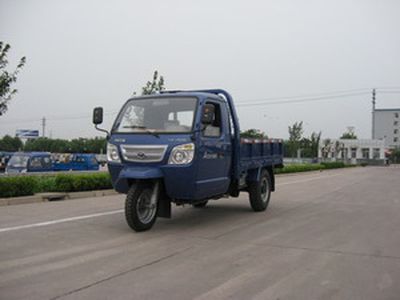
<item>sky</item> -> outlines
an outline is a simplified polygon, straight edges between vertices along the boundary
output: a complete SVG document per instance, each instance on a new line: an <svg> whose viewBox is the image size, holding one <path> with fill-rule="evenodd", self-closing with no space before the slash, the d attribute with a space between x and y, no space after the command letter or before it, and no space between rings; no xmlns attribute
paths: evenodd
<svg viewBox="0 0 400 300"><path fill-rule="evenodd" d="M46 117L46 136L57 138L93 137L103 135L94 129L91 120L92 108L103 105L105 113L104 127L109 129L120 107L135 91L140 92L141 88L157 69L164 77L168 89L191 89L222 88L231 93L236 103L242 129L257 128L267 133L271 137L288 138L288 125L303 120L305 137L318 130L326 138L337 138L351 125L359 138L371 138L371 88L377 88L377 108L400 108L400 0L342 0L330 1L292 0L260 1L208 0L130 1L46 0L0 0L0 39L12 46L9 58L11 71L21 56L27 56L27 63L19 75L17 85L18 93L10 103L8 112L0 118L0 136L7 134L14 135L17 129L41 129L41 118Z"/></svg>

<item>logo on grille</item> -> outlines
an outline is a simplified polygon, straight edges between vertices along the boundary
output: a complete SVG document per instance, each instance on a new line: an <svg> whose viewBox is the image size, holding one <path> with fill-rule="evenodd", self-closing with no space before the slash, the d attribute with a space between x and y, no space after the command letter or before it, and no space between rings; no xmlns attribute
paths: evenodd
<svg viewBox="0 0 400 300"><path fill-rule="evenodd" d="M145 153L143 152L138 152L136 156L137 156L137 158L142 160L146 158L147 157Z"/></svg>

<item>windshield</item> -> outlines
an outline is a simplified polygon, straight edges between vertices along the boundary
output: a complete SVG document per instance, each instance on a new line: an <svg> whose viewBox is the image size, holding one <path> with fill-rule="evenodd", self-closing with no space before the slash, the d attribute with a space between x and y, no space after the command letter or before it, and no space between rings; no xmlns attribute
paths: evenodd
<svg viewBox="0 0 400 300"><path fill-rule="evenodd" d="M29 157L30 156L22 155L13 155L8 163L8 167L21 168L27 168Z"/></svg>
<svg viewBox="0 0 400 300"><path fill-rule="evenodd" d="M115 124L114 129L115 132L126 133L169 133L173 132L183 133L192 131L194 117L197 101L197 99L193 97L162 97L158 98L134 99L129 101L124 107Z"/></svg>

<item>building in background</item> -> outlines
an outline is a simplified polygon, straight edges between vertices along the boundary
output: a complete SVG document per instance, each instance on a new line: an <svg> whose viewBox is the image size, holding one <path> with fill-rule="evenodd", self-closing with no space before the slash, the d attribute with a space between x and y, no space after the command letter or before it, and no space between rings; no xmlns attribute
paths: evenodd
<svg viewBox="0 0 400 300"><path fill-rule="evenodd" d="M324 161L343 161L347 163L363 163L379 165L385 164L385 140L373 139L325 139L319 145L319 160Z"/></svg>
<svg viewBox="0 0 400 300"><path fill-rule="evenodd" d="M385 141L385 146L388 148L393 148L400 147L400 108L396 109L375 109L375 106L373 104L372 129L372 139L381 139Z"/></svg>

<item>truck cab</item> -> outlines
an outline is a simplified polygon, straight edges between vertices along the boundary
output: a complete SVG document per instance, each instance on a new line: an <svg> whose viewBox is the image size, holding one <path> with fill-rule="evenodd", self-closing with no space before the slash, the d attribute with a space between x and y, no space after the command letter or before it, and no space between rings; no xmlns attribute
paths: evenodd
<svg viewBox="0 0 400 300"><path fill-rule="evenodd" d="M64 154L62 160L58 160L54 163L53 168L54 171L95 171L99 170L99 164L96 158L95 154L77 153L72 154L67 154L69 155Z"/></svg>
<svg viewBox="0 0 400 300"><path fill-rule="evenodd" d="M0 173L6 172L5 171L6 167L8 163L8 162L14 153L12 152L0 152Z"/></svg>
<svg viewBox="0 0 400 300"><path fill-rule="evenodd" d="M108 136L107 153L108 167L114 187L118 192L127 194L126 206L125 210L128 223L135 231L151 229L157 216L164 217L171 217L171 202L177 204L190 204L196 207L204 207L209 199L216 199L226 196L238 197L240 190L247 191L252 182L261 182L262 176L267 177L263 192L264 204L256 210L265 210L269 201L270 193L274 188L273 167L282 165L282 153L275 153L275 157L270 154L249 160L248 153L242 153L239 124L231 96L225 90L207 90L203 91L172 91L129 99L123 106L116 119ZM95 108L93 118L95 126L102 123L102 108Z"/></svg>
<svg viewBox="0 0 400 300"><path fill-rule="evenodd" d="M31 172L49 172L53 170L52 162L51 158L50 153L44 152L15 152L12 156L7 165L6 170L6 174L24 173Z"/></svg>

